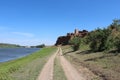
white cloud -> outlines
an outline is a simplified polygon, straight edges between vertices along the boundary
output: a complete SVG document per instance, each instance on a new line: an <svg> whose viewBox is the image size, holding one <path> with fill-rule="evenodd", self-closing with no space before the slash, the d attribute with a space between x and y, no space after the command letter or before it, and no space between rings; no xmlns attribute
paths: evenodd
<svg viewBox="0 0 120 80"><path fill-rule="evenodd" d="M20 32L11 32L14 34L27 37L34 37L34 34L30 33Z"/></svg>

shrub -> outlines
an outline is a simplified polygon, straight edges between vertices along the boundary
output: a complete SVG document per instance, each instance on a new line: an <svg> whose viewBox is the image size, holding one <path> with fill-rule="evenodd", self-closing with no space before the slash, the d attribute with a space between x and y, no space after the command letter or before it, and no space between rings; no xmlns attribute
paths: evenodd
<svg viewBox="0 0 120 80"><path fill-rule="evenodd" d="M109 35L106 42L106 49L109 50L115 48L119 50L120 50L120 20L113 20L113 23L108 27Z"/></svg>
<svg viewBox="0 0 120 80"><path fill-rule="evenodd" d="M80 42L80 37L75 37L69 41L69 44L71 44L74 51L80 50L79 49L80 44L81 40Z"/></svg>
<svg viewBox="0 0 120 80"><path fill-rule="evenodd" d="M116 33L113 40L114 45L116 49L120 51L120 32L116 32Z"/></svg>
<svg viewBox="0 0 120 80"><path fill-rule="evenodd" d="M90 33L89 37L88 35L89 38L88 38L90 42L90 47L92 51L102 51L106 49L105 45L107 38L109 34L108 30L106 29L99 29L98 27L98 29Z"/></svg>

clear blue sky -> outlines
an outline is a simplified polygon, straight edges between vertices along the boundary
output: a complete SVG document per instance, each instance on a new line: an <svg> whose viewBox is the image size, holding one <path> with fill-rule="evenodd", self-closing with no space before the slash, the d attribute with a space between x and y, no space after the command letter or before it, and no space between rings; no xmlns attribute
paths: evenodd
<svg viewBox="0 0 120 80"><path fill-rule="evenodd" d="M112 20L116 18L120 19L120 0L0 0L0 43L13 43L23 45L35 45L44 43L48 45L50 45L54 44L58 36L65 35L66 35L67 32L73 32L74 29L77 28L81 30L85 29L90 31L95 29L98 27L105 27L112 23Z"/></svg>

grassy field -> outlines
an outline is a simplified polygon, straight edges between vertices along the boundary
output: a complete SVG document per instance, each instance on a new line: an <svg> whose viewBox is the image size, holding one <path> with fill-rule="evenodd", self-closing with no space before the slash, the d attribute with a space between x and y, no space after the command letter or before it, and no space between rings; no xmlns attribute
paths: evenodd
<svg viewBox="0 0 120 80"><path fill-rule="evenodd" d="M37 77L40 71L48 59L49 56L54 53L57 49L56 47L51 47L47 48L44 48L39 51L35 52L36 53L31 54L28 56L15 60L10 61L8 62L0 63L0 80L35 80Z"/></svg>
<svg viewBox="0 0 120 80"><path fill-rule="evenodd" d="M101 79L104 80L119 80L120 78L120 54L118 53L119 54L114 53L110 52L112 53L98 52L94 53L86 49L85 48L80 50L81 51L72 52L72 49L68 46L63 48L65 56L66 56L69 61L75 65L79 66L83 65L82 66L87 68L91 71L96 75L100 77L101 78L97 78L97 80Z"/></svg>
<svg viewBox="0 0 120 80"><path fill-rule="evenodd" d="M53 80L67 80L67 79L64 72L60 63L60 62L58 55L55 59L54 64L54 71L53 75L54 73Z"/></svg>

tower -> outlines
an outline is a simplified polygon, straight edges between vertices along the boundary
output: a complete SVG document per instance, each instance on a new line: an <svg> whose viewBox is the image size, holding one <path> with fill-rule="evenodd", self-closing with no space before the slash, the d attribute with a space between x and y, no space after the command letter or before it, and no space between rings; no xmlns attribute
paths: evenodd
<svg viewBox="0 0 120 80"><path fill-rule="evenodd" d="M75 35L79 34L79 30L77 29L75 29L74 33Z"/></svg>

